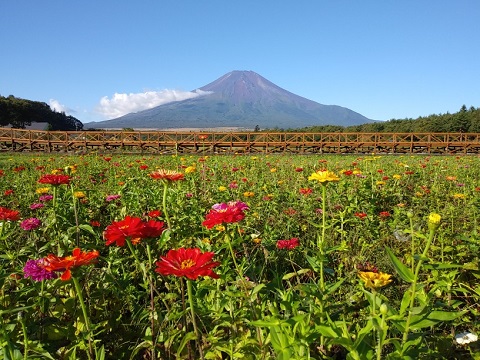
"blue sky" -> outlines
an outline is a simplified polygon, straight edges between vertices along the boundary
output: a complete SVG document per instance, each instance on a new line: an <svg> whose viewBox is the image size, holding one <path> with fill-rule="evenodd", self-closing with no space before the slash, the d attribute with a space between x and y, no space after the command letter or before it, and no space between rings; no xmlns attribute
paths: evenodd
<svg viewBox="0 0 480 360"><path fill-rule="evenodd" d="M372 119L385 120L459 111L462 105L480 107L480 25L480 1L476 0L362 0L314 0L286 1L254 0L233 1L217 0L134 1L110 0L16 0L0 2L0 96L11 95L47 103L85 122L111 118L174 100L179 100L192 96L190 91L207 84L232 70L252 70L286 90L320 103L344 106Z"/></svg>

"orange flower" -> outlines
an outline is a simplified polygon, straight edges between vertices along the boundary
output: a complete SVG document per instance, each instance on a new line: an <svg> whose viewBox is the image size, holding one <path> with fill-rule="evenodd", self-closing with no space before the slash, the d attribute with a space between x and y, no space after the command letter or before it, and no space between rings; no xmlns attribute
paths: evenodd
<svg viewBox="0 0 480 360"><path fill-rule="evenodd" d="M90 252L82 252L80 248L75 248L73 251L71 256L61 257L51 254L44 258L44 263L43 267L48 271L54 271L63 272L61 279L64 280L69 280L71 277L71 273L70 269L78 267L84 265L88 265L94 263L99 255L99 252L95 250Z"/></svg>
<svg viewBox="0 0 480 360"><path fill-rule="evenodd" d="M175 181L184 180L184 174L171 170L170 170L161 169L156 171L149 174L149 176L153 179L158 180Z"/></svg>

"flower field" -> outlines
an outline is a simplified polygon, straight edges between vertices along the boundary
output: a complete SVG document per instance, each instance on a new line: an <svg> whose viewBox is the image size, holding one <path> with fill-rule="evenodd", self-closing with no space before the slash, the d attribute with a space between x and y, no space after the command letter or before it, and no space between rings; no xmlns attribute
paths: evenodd
<svg viewBox="0 0 480 360"><path fill-rule="evenodd" d="M480 207L480 156L299 156L295 155L221 156L64 155L0 154L0 359L480 359L480 348L478 344L480 288L478 219Z"/></svg>

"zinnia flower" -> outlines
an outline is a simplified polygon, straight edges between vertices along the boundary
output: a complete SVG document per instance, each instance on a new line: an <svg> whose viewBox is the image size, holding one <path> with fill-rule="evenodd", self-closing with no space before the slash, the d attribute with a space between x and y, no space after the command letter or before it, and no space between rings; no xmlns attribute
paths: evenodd
<svg viewBox="0 0 480 360"><path fill-rule="evenodd" d="M33 259L27 261L23 269L24 274L24 278L31 278L35 281L40 281L52 279L59 277L55 272L49 271L44 268L45 261L42 257L42 259L33 260Z"/></svg>
<svg viewBox="0 0 480 360"><path fill-rule="evenodd" d="M30 209L33 210L35 210L45 207L45 204L41 203L34 203L30 205Z"/></svg>
<svg viewBox="0 0 480 360"><path fill-rule="evenodd" d="M375 289L388 285L392 280L390 279L392 275L380 272L375 272L365 271L367 272L360 271L358 274L361 280L365 283L365 287L376 290Z"/></svg>
<svg viewBox="0 0 480 360"><path fill-rule="evenodd" d="M162 275L173 275L179 277L185 277L192 280L196 280L200 276L208 276L216 279L220 277L211 270L220 265L220 262L213 262L212 259L215 254L212 252L208 252L202 253L200 249L196 248L179 248L181 249L168 251L167 255L160 257L160 260L156 262L156 272Z"/></svg>
<svg viewBox="0 0 480 360"><path fill-rule="evenodd" d="M34 230L41 226L42 224L41 220L37 218L29 218L24 220L23 220L20 225L20 227L24 230L29 231Z"/></svg>
<svg viewBox="0 0 480 360"><path fill-rule="evenodd" d="M70 183L71 179L72 178L68 175L56 174L46 174L41 177L38 181L40 183L45 184L49 184L53 186L58 186L64 184L68 185Z"/></svg>
<svg viewBox="0 0 480 360"><path fill-rule="evenodd" d="M99 255L99 252L95 250L90 252L82 252L80 248L75 248L70 256L61 257L51 254L44 258L44 263L43 267L48 271L54 271L63 272L61 278L63 280L69 280L71 277L71 271L70 269L85 265L88 265L94 263Z"/></svg>
<svg viewBox="0 0 480 360"><path fill-rule="evenodd" d="M288 240L278 240L276 244L277 248L279 249L283 249L292 250L299 246L299 239L297 238L292 238Z"/></svg>
<svg viewBox="0 0 480 360"><path fill-rule="evenodd" d="M115 242L117 246L124 246L127 238L134 244L138 243L142 237L142 232L144 224L140 218L136 217L126 216L125 219L111 224L107 226L104 233L104 237L106 240L106 246L110 245Z"/></svg>
<svg viewBox="0 0 480 360"><path fill-rule="evenodd" d="M184 180L184 175L185 174L170 170L161 169L156 171L149 174L149 176L153 179L158 180L162 180L171 182L175 181Z"/></svg>
<svg viewBox="0 0 480 360"><path fill-rule="evenodd" d="M16 221L20 219L20 212L15 210L7 209L9 208L0 207L0 221Z"/></svg>
<svg viewBox="0 0 480 360"><path fill-rule="evenodd" d="M225 223L234 223L243 220L245 216L244 211L249 209L245 203L238 201L231 201L227 203L221 203L213 205L211 211L206 215L206 219L201 224L209 229L217 225Z"/></svg>
<svg viewBox="0 0 480 360"><path fill-rule="evenodd" d="M314 173L308 177L308 180L315 180L319 182L323 185L325 185L329 183L330 182L336 182L340 180L338 176L334 173L330 171L326 170L321 170Z"/></svg>
<svg viewBox="0 0 480 360"><path fill-rule="evenodd" d="M108 195L105 200L105 201L110 202L111 202L120 198L121 196L122 195L115 194L113 195Z"/></svg>
<svg viewBox="0 0 480 360"><path fill-rule="evenodd" d="M125 219L108 225L104 233L104 237L106 240L106 246L110 245L115 242L117 246L124 246L127 238L134 244L138 244L142 238L152 238L160 236L164 230L164 223L160 221L150 220L148 222L144 222L138 217L125 216Z"/></svg>
<svg viewBox="0 0 480 360"><path fill-rule="evenodd" d="M50 190L50 188L46 187L42 187L44 188L40 188L36 189L36 193L40 195L47 194Z"/></svg>

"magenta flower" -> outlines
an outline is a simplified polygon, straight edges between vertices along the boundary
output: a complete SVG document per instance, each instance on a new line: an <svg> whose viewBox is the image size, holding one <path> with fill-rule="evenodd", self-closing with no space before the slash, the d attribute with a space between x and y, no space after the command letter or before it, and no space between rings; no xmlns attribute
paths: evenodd
<svg viewBox="0 0 480 360"><path fill-rule="evenodd" d="M34 203L30 205L30 209L34 210L42 208L45 206L43 203Z"/></svg>
<svg viewBox="0 0 480 360"><path fill-rule="evenodd" d="M109 195L106 197L106 201L109 202L119 199L122 196L120 195L117 194L113 195Z"/></svg>
<svg viewBox="0 0 480 360"><path fill-rule="evenodd" d="M54 279L59 276L54 272L49 271L44 268L45 262L43 258L36 260L28 260L25 265L23 269L24 274L24 278L31 278L35 281L41 281L45 280Z"/></svg>
<svg viewBox="0 0 480 360"><path fill-rule="evenodd" d="M29 231L34 230L41 226L42 224L41 220L37 218L29 218L24 220L23 220L20 225L20 227L24 230Z"/></svg>
<svg viewBox="0 0 480 360"><path fill-rule="evenodd" d="M52 200L53 199L53 195L50 195L46 194L48 195L43 195L39 197L39 201L42 202L47 202Z"/></svg>

